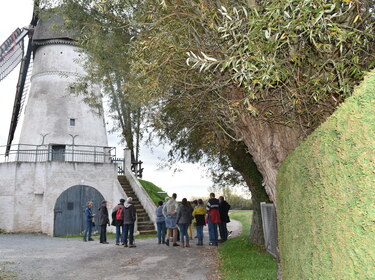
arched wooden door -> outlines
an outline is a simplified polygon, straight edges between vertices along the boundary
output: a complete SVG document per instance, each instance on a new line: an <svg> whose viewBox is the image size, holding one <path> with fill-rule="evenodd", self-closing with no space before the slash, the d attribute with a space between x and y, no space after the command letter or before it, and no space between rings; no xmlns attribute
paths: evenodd
<svg viewBox="0 0 375 280"><path fill-rule="evenodd" d="M85 217L84 212L86 208L86 204L89 200L93 202L93 208L92 206L93 213L97 213L97 211L101 203L104 199L102 195L99 191L92 187L84 185L77 185L69 188L62 193L58 198L55 205L54 212L54 236L71 235L81 234L83 232L85 225ZM96 231L95 227L93 230Z"/></svg>

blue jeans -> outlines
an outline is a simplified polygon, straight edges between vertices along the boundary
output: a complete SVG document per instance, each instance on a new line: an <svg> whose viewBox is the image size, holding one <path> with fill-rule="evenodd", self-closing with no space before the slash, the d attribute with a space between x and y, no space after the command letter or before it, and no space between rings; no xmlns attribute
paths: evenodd
<svg viewBox="0 0 375 280"><path fill-rule="evenodd" d="M184 242L188 243L189 242L189 238L188 231L189 224L181 223L179 224L180 234L180 242ZM185 236L185 241L184 239Z"/></svg>
<svg viewBox="0 0 375 280"><path fill-rule="evenodd" d="M116 243L119 243L120 237L120 233L122 237L122 242L125 242L123 241L124 239L124 225L116 225Z"/></svg>
<svg viewBox="0 0 375 280"><path fill-rule="evenodd" d="M86 227L84 231L83 239L86 240L87 232L88 234L88 239L90 239L91 238L93 225L92 221L90 220L91 221L86 221Z"/></svg>
<svg viewBox="0 0 375 280"><path fill-rule="evenodd" d="M201 225L197 225L196 227L197 237L199 242L203 242L203 227L205 226Z"/></svg>
<svg viewBox="0 0 375 280"><path fill-rule="evenodd" d="M209 220L208 224L209 234L209 239L210 243L217 244L218 242L218 224L216 223L211 223Z"/></svg>
<svg viewBox="0 0 375 280"><path fill-rule="evenodd" d="M128 234L129 236L129 243L132 244L134 243L134 223L132 224L125 224L124 226L123 237L124 235L123 242L124 244L128 244Z"/></svg>
<svg viewBox="0 0 375 280"><path fill-rule="evenodd" d="M158 240L159 244L161 242L165 242L166 229L166 225L165 221L161 222L157 222L157 232Z"/></svg>

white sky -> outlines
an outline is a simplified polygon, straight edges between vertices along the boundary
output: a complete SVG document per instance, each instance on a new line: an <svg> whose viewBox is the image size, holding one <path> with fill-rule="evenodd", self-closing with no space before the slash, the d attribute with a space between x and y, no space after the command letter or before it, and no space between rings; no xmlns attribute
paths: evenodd
<svg viewBox="0 0 375 280"><path fill-rule="evenodd" d="M175 191L180 199L184 197L189 198L192 196L207 196L209 187L212 186L211 180L205 176L205 170L200 165L194 164L186 164L182 163L177 166L184 171L180 172L174 173L168 169L159 170L160 158L166 158L168 150L160 146L155 145L152 152L147 146L141 147L141 155L140 159L144 162L144 175L143 179L151 181L166 191L171 195ZM1 0L0 11L0 44L4 42L17 27L21 28L28 25L31 19L33 6L33 0ZM6 144L13 105L16 86L19 69L18 67L6 78L0 82L0 146ZM110 146L117 146L118 157L122 157L121 152L122 147L118 146L119 140L116 135L108 135ZM18 130L13 143L18 143L18 136L22 121L18 126ZM110 124L111 120L107 117L106 121Z"/></svg>

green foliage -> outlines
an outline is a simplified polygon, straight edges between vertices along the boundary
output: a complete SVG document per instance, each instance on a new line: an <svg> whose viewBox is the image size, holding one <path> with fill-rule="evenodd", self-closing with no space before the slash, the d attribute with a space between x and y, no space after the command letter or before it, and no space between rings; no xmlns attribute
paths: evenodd
<svg viewBox="0 0 375 280"><path fill-rule="evenodd" d="M148 194L155 204L156 206L159 200L162 200L164 203L165 198L168 197L168 194L164 193L160 193L160 192L164 192L163 190L154 184L148 181L142 180L139 179L139 181Z"/></svg>
<svg viewBox="0 0 375 280"><path fill-rule="evenodd" d="M236 212L230 211L230 217L241 222L243 227L242 231L240 236L226 241L219 249L219 253L221 261L220 268L223 277L220 279L227 280L267 280L267 279L271 280L276 279L276 272L277 268L275 259L264 251L262 248L250 242L248 239L250 229L251 211L242 211Z"/></svg>
<svg viewBox="0 0 375 280"><path fill-rule="evenodd" d="M354 85L363 78L363 73L375 65L374 49L375 45L375 19L373 12L375 1L357 1L305 0L301 1L289 0L263 1L254 8L236 5L229 7L222 6L219 11L217 26L218 35L226 51L221 53L210 50L206 53L189 51L187 63L200 71L210 71L229 72L231 81L239 86L246 87L247 93L243 102L250 114L270 121L288 124L297 122L307 129L314 128L325 119L342 100L350 95ZM268 106L264 107L264 101Z"/></svg>
<svg viewBox="0 0 375 280"><path fill-rule="evenodd" d="M225 187L222 192L225 199L231 206L231 210L252 210L253 208L252 200L249 198L244 197L244 196L233 191L233 189L229 187Z"/></svg>
<svg viewBox="0 0 375 280"><path fill-rule="evenodd" d="M347 99L330 118L313 133L285 160L280 169L277 180L277 202L280 251L284 278L289 280L298 279L342 279L375 279L375 272L373 266L375 259L375 234L374 230L375 210L373 202L375 181L375 71L372 71L355 91L353 96Z"/></svg>

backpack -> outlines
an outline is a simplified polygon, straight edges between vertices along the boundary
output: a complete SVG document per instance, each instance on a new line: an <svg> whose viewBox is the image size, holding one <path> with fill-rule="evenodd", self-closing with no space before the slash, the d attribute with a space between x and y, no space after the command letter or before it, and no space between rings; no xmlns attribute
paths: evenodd
<svg viewBox="0 0 375 280"><path fill-rule="evenodd" d="M122 205L118 205L117 207L118 207L116 214L116 220L120 221L121 220L123 219L121 214L123 207Z"/></svg>

